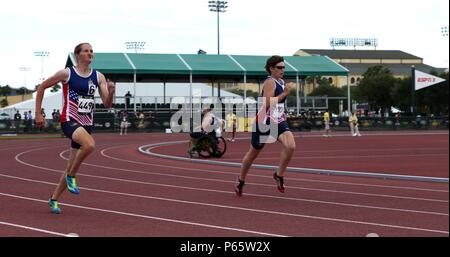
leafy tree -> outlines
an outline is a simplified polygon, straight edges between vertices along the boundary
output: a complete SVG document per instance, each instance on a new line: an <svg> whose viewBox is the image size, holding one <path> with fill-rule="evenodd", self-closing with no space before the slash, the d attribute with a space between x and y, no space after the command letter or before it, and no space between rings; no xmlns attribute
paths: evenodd
<svg viewBox="0 0 450 257"><path fill-rule="evenodd" d="M309 95L310 96L314 96L335 97L345 97L346 95L346 91L345 91L341 88L336 87L331 85L328 80L329 79L323 78L318 81L319 86L314 89ZM331 112L336 113L340 112L339 111L339 101L328 101L328 108Z"/></svg>
<svg viewBox="0 0 450 257"><path fill-rule="evenodd" d="M9 101L5 98L3 98L0 102L0 106L3 107L5 107L9 105L8 102Z"/></svg>
<svg viewBox="0 0 450 257"><path fill-rule="evenodd" d="M318 82L321 81L321 77L319 76L309 76L307 77L306 78L306 83L308 84L312 84L313 86L313 90L316 89L319 84Z"/></svg>
<svg viewBox="0 0 450 257"><path fill-rule="evenodd" d="M326 78L322 78L319 82L319 86L312 91L309 95L312 96L320 96L339 97L345 97L346 95L344 91L340 88L333 86L332 86Z"/></svg>
<svg viewBox="0 0 450 257"><path fill-rule="evenodd" d="M396 79L395 83L390 92L392 100L392 105L401 110L406 112L410 111L411 101L411 76L403 78L397 79Z"/></svg>
<svg viewBox="0 0 450 257"><path fill-rule="evenodd" d="M12 90L10 86L8 85L7 85L3 87L0 87L0 95L5 96L5 100L6 99L8 98L6 97L10 95Z"/></svg>
<svg viewBox="0 0 450 257"><path fill-rule="evenodd" d="M247 92L246 96L249 97L254 97L252 98L257 99L259 97L259 93L257 92L255 92L251 90L247 90ZM241 96L244 96L244 90L240 89L233 89L231 90L230 91L230 92Z"/></svg>
<svg viewBox="0 0 450 257"><path fill-rule="evenodd" d="M17 88L17 93L21 95L22 95L22 101L24 101L24 96L26 93L27 95L29 91L26 87L22 87L18 89Z"/></svg>
<svg viewBox="0 0 450 257"><path fill-rule="evenodd" d="M393 101L391 97L391 89L394 87L396 80L393 76L390 70L380 65L378 65L369 68L363 75L363 79L361 79L359 86L356 88L354 96L356 101L363 102L367 102L371 110L385 109L389 109L393 105Z"/></svg>

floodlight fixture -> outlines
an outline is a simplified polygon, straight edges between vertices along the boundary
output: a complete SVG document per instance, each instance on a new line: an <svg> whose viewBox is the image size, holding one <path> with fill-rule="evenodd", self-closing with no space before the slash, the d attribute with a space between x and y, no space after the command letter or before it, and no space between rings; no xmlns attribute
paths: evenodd
<svg viewBox="0 0 450 257"><path fill-rule="evenodd" d="M144 50L146 42L142 41L131 41L129 42L125 42L126 48L130 50L130 49L135 51L136 54L138 50Z"/></svg>
<svg viewBox="0 0 450 257"><path fill-rule="evenodd" d="M375 47L375 50L378 45L378 40L375 38L331 38L330 41L330 46L334 47L347 46L352 46L356 49L357 46L366 47Z"/></svg>
<svg viewBox="0 0 450 257"><path fill-rule="evenodd" d="M208 7L209 7L211 12L216 12L217 14L217 51L219 55L220 53L220 22L219 13L224 12L226 12L226 8L228 8L228 2L226 1L208 1Z"/></svg>
<svg viewBox="0 0 450 257"><path fill-rule="evenodd" d="M34 54L36 57L41 57L41 76L40 80L43 81L45 80L44 75L43 76L44 72L44 65L43 63L44 57L48 57L50 52L46 51L35 51Z"/></svg>

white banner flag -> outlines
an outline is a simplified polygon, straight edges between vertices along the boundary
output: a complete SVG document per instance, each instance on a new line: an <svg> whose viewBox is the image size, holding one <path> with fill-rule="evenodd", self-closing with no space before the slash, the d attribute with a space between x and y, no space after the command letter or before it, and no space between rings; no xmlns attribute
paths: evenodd
<svg viewBox="0 0 450 257"><path fill-rule="evenodd" d="M426 87L445 81L446 80L429 74L416 70L415 71L415 90L419 90Z"/></svg>

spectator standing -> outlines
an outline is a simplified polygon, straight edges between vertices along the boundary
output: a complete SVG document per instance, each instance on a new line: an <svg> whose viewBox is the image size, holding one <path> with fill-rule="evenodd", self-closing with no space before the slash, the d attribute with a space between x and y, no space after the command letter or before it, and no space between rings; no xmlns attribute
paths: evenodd
<svg viewBox="0 0 450 257"><path fill-rule="evenodd" d="M237 117L235 113L234 112L227 114L226 119L226 123L228 128L227 130L229 135L229 133L231 129L232 137L227 139L230 141L234 142L235 140L236 131L237 127Z"/></svg>
<svg viewBox="0 0 450 257"><path fill-rule="evenodd" d="M31 132L33 129L33 117L30 109L28 112L28 119L29 131Z"/></svg>
<svg viewBox="0 0 450 257"><path fill-rule="evenodd" d="M324 114L323 117L325 130L325 134L322 136L327 137L331 137L330 122L330 115L328 109L327 109Z"/></svg>
<svg viewBox="0 0 450 257"><path fill-rule="evenodd" d="M24 133L27 133L29 129L29 127L28 122L29 124L28 112L25 111L24 114Z"/></svg>
<svg viewBox="0 0 450 257"><path fill-rule="evenodd" d="M145 116L143 112L140 112L138 116L138 127L139 129L143 129L144 127L144 120Z"/></svg>
<svg viewBox="0 0 450 257"><path fill-rule="evenodd" d="M128 121L128 115L127 111L121 111L119 117L121 118L120 129L120 135L127 135Z"/></svg>
<svg viewBox="0 0 450 257"><path fill-rule="evenodd" d="M16 113L14 116L14 124L16 133L20 132L19 131L19 129L21 122L22 117L18 109Z"/></svg>
<svg viewBox="0 0 450 257"><path fill-rule="evenodd" d="M358 123L358 119L356 113L354 113L350 116L349 121L349 123L351 131L352 136L361 136L360 131L359 133Z"/></svg>
<svg viewBox="0 0 450 257"><path fill-rule="evenodd" d="M126 109L130 108L130 100L132 96L129 90L125 95Z"/></svg>
<svg viewBox="0 0 450 257"><path fill-rule="evenodd" d="M41 114L43 118L43 122L44 122L42 127L39 127L39 131L41 132L46 126L46 117L45 110L43 107L41 110Z"/></svg>

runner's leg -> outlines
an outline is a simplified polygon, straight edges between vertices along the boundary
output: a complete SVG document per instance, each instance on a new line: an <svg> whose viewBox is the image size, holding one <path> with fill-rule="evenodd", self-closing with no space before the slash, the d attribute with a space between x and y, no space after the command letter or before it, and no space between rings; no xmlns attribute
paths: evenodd
<svg viewBox="0 0 450 257"><path fill-rule="evenodd" d="M67 169L67 175L71 176L75 176L81 164L86 157L94 151L95 147L95 142L91 135L82 127L78 127L74 132L72 136L72 140L81 145L80 149L78 150L76 154L72 165L68 171Z"/></svg>
<svg viewBox="0 0 450 257"><path fill-rule="evenodd" d="M65 171L62 175L59 181L58 185L55 190L52 196L53 201L54 200L58 200L66 188L67 186L65 178L67 172L71 167L72 166L76 156L78 149L72 148L70 150L70 154L68 163Z"/></svg>
<svg viewBox="0 0 450 257"><path fill-rule="evenodd" d="M293 135L291 131L287 131L285 132L279 136L278 140L282 143L283 147L283 150L281 151L279 164L277 174L278 176L283 177L284 173L286 170L287 166L291 159L293 154L296 147L295 140Z"/></svg>
<svg viewBox="0 0 450 257"><path fill-rule="evenodd" d="M251 145L249 150L245 155L243 159L241 169L239 178L241 181L245 181L245 179L250 168L252 164L259 154L261 150L262 149L257 149L252 146Z"/></svg>

